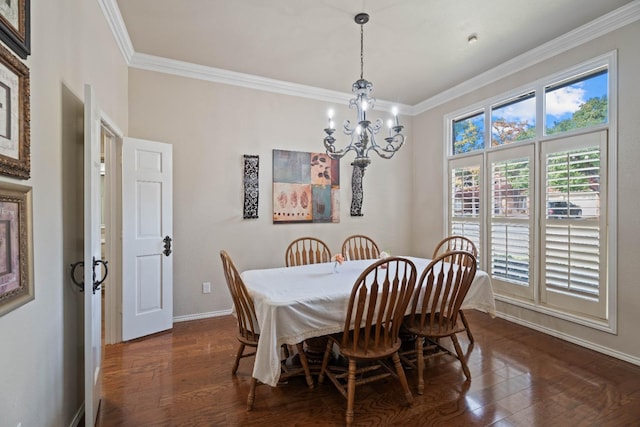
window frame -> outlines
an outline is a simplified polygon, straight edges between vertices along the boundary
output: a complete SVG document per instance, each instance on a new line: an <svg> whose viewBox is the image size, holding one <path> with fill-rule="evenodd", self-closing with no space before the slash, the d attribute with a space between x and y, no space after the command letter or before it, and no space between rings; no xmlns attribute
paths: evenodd
<svg viewBox="0 0 640 427"><path fill-rule="evenodd" d="M617 49L609 52L512 90L467 106L444 116L444 158L446 175L444 182L445 213L444 222L446 234L450 233L452 216L450 201L451 194L450 177L452 163L457 164L467 157L482 156L480 174L482 182L480 207L481 211L480 237L481 243L479 249L482 256L482 265L489 266L491 252L489 245L491 225L490 205L491 189L487 177L490 173L490 154L503 150L512 150L516 147L530 145L534 146L534 186L529 196L535 203L532 214L533 228L531 235L535 265L533 283L534 295L532 299L495 292L497 300L610 333L617 333L617 189L617 176L615 172L617 163ZM542 263L543 216L546 212L546 203L542 206L542 197L544 160L541 147L548 141L562 139L576 135L598 132L603 130L607 131L605 155L607 162L605 166L607 186L605 212L601 214L606 228L601 243L604 252L605 283L601 283L601 290L606 293L606 318L597 318L546 305L541 297ZM546 135L545 88L564 80L571 80L597 72L606 68L608 75L608 122L601 124L554 134ZM530 92L535 92L536 108L535 138L491 147L491 124L493 107L499 106ZM460 154L453 155L453 122L480 113L484 113L484 149Z"/></svg>

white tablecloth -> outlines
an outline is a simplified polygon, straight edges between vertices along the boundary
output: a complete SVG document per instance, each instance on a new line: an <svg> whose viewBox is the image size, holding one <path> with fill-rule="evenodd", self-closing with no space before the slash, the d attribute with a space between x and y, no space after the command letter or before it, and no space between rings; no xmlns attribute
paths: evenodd
<svg viewBox="0 0 640 427"><path fill-rule="evenodd" d="M276 387L281 372L280 361L280 348L282 344L295 344L309 338L321 336L342 331L347 307L352 287L361 272L376 260L363 260L359 261L347 261L338 267L338 272L334 274L334 263L311 264L303 266L253 270L244 271L241 276L253 299L260 331L260 337L255 358L253 377L266 384ZM463 304L462 309L479 309L495 317L495 302L490 279L486 272L478 270L476 276ZM417 280L430 261L429 259L407 257L417 266Z"/></svg>

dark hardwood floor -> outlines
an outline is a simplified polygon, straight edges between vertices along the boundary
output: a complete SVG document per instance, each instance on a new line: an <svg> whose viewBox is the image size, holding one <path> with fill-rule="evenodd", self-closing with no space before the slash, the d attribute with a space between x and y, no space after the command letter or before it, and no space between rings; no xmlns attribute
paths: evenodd
<svg viewBox="0 0 640 427"><path fill-rule="evenodd" d="M406 372L415 399L412 407L408 406L397 381L379 382L357 387L355 403L355 421L358 426L596 426L640 426L640 367L601 354L500 319L492 319L483 313L466 311L476 343L467 351L472 380L466 383L459 363L448 355L428 362L425 371L425 395L417 396L415 370ZM230 373L237 347L235 318L227 316L175 324L172 331L131 342L106 346L103 367L103 395L97 427L122 426L237 426L252 425L275 426L338 426L344 423L346 401L329 381L308 390L303 377L291 379L275 388L258 385L253 412L245 411L253 358L243 359L236 377ZM465 334L459 334L463 349L469 348Z"/></svg>

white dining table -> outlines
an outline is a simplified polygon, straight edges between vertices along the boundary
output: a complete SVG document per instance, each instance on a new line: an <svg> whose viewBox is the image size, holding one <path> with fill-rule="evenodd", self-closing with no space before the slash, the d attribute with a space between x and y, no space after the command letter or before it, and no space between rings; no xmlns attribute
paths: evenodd
<svg viewBox="0 0 640 427"><path fill-rule="evenodd" d="M280 349L283 344L295 345L307 339L340 332L343 328L349 299L354 283L361 273L376 260L346 261L334 271L334 262L300 266L250 270L244 271L241 276L253 300L260 332L260 336L255 357L253 377L265 384L277 386L281 371ZM490 278L486 272L477 269L475 278L462 306L462 309L477 309L495 317L495 301ZM431 260L406 256L416 265L418 279Z"/></svg>

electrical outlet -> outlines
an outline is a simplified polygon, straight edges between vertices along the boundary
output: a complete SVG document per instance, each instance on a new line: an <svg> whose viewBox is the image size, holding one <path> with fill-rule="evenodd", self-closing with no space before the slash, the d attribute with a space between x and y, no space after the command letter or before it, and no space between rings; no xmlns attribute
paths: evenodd
<svg viewBox="0 0 640 427"><path fill-rule="evenodd" d="M202 290L203 294L206 294L211 293L211 283L209 282L203 282L202 285Z"/></svg>

